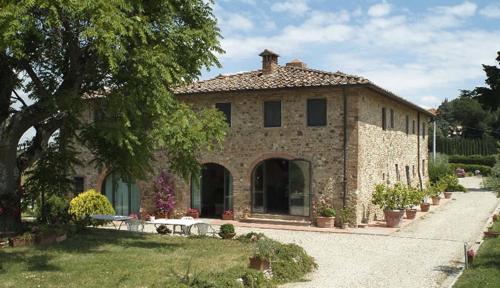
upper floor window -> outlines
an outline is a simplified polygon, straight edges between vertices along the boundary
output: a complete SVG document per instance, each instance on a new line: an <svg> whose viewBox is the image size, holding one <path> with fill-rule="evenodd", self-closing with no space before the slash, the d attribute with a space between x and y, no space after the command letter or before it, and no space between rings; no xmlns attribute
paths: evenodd
<svg viewBox="0 0 500 288"><path fill-rule="evenodd" d="M217 109L222 112L225 116L226 121L229 127L231 127L231 103L216 103L215 105L216 109Z"/></svg>
<svg viewBox="0 0 500 288"><path fill-rule="evenodd" d="M385 130L387 129L387 117L386 113L387 115L386 109L384 106L382 109L382 129Z"/></svg>
<svg viewBox="0 0 500 288"><path fill-rule="evenodd" d="M277 100L278 101L265 101L264 104L264 127L281 127L281 101Z"/></svg>
<svg viewBox="0 0 500 288"><path fill-rule="evenodd" d="M390 127L393 128L395 127L394 120L394 110L392 109L390 109Z"/></svg>
<svg viewBox="0 0 500 288"><path fill-rule="evenodd" d="M405 118L406 122L405 120L406 126L405 125L406 130L406 133L408 136L410 129L409 117L410 116L406 115L406 120Z"/></svg>
<svg viewBox="0 0 500 288"><path fill-rule="evenodd" d="M310 126L325 126L327 123L327 112L326 99L308 99L307 102L307 125Z"/></svg>

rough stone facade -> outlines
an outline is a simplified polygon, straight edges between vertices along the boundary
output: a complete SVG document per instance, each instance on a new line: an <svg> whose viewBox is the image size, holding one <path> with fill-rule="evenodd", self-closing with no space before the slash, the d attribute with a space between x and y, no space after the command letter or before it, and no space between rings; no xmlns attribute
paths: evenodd
<svg viewBox="0 0 500 288"><path fill-rule="evenodd" d="M310 161L312 169L311 180L312 199L327 191L333 192L335 209L343 208L344 130L344 92L347 100L347 150L346 175L347 185L346 206L354 208L356 216L350 220L355 223L381 218L381 210L371 204L371 194L376 183L407 182L405 166L409 167L411 185L419 185L419 171L424 186L427 181L427 172L422 165L422 160L428 161L427 143L428 137L421 134L423 124L430 120L428 115L409 106L365 87L336 88L332 87L305 88L192 94L185 94L178 96L179 100L188 103L195 109L214 107L216 103L231 103L232 115L231 127L222 147L212 152L202 152L199 157L200 163L214 163L224 166L231 173L233 181L233 208L237 218L246 216L251 213L251 175L256 165L263 160L272 158L303 159ZM141 206L145 211L154 212L153 178L162 170L168 170L168 161L160 150L153 165L155 171L150 179L138 182L141 193ZM307 127L307 99L322 98L327 99L327 125L320 127ZM263 102L270 100L282 100L282 127L267 128L263 127ZM106 176L106 171L98 171L90 165L77 169L77 174L85 177L85 187L100 189ZM190 183L176 177L176 197L177 207L182 210L188 208L191 202ZM382 130L382 110L385 106L387 113L387 130ZM391 127L390 110L394 111L394 128ZM409 134L406 133L406 115L409 119ZM90 153L84 153L84 159L91 159ZM415 132L413 132L413 121L415 121Z"/></svg>

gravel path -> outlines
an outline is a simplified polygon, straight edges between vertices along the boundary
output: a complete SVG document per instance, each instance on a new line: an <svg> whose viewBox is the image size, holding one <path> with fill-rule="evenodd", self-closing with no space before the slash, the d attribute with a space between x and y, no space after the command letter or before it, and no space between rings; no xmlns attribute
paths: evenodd
<svg viewBox="0 0 500 288"><path fill-rule="evenodd" d="M456 274L463 263L463 243L473 241L479 236L488 217L500 202L492 192L478 191L480 180L476 178L460 179L464 185L474 189L468 193L454 193L454 200L397 232L389 236L362 235L272 230L265 230L238 228L238 232L259 231L279 241L294 243L304 247L309 254L314 257L320 268L309 276L309 281L285 285L285 287L441 287L451 275Z"/></svg>

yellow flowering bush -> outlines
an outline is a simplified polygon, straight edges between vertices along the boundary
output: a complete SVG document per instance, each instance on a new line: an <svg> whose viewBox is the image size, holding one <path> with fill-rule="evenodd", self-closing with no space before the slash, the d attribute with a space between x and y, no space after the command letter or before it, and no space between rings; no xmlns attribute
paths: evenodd
<svg viewBox="0 0 500 288"><path fill-rule="evenodd" d="M80 194L71 200L70 205L69 212L72 216L75 221L85 225L96 224L102 224L102 220L100 223L92 221L90 221L90 216L97 214L111 215L115 215L115 211L111 204L105 196L93 189L91 189Z"/></svg>

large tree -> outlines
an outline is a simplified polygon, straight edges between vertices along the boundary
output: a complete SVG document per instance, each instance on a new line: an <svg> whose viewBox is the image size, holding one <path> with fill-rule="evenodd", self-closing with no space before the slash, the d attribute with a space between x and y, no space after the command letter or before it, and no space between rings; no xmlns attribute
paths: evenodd
<svg viewBox="0 0 500 288"><path fill-rule="evenodd" d="M220 114L212 110L193 112L187 106L176 101L172 94L173 87L196 79L200 74L200 70L218 64L215 54L220 53L219 34L209 1L195 0L0 0L0 230L15 229L20 222L19 209L19 191L20 175L46 152L50 137L57 131L60 143L76 142L88 148L96 157L96 164L105 165L128 175L142 178L149 170L153 153L157 148L166 151L172 168L184 176L197 169L196 152L202 149L209 149L223 138L225 125ZM20 154L18 147L22 135L33 126L37 132ZM84 121L82 116L89 106L99 110L97 121Z"/></svg>
<svg viewBox="0 0 500 288"><path fill-rule="evenodd" d="M500 68L496 66L487 65L483 65L483 69L486 73L486 77L485 83L490 87L478 87L474 90L477 95L475 98L480 102L485 109L494 111L499 109L500 103ZM496 61L500 63L500 50L497 54Z"/></svg>

